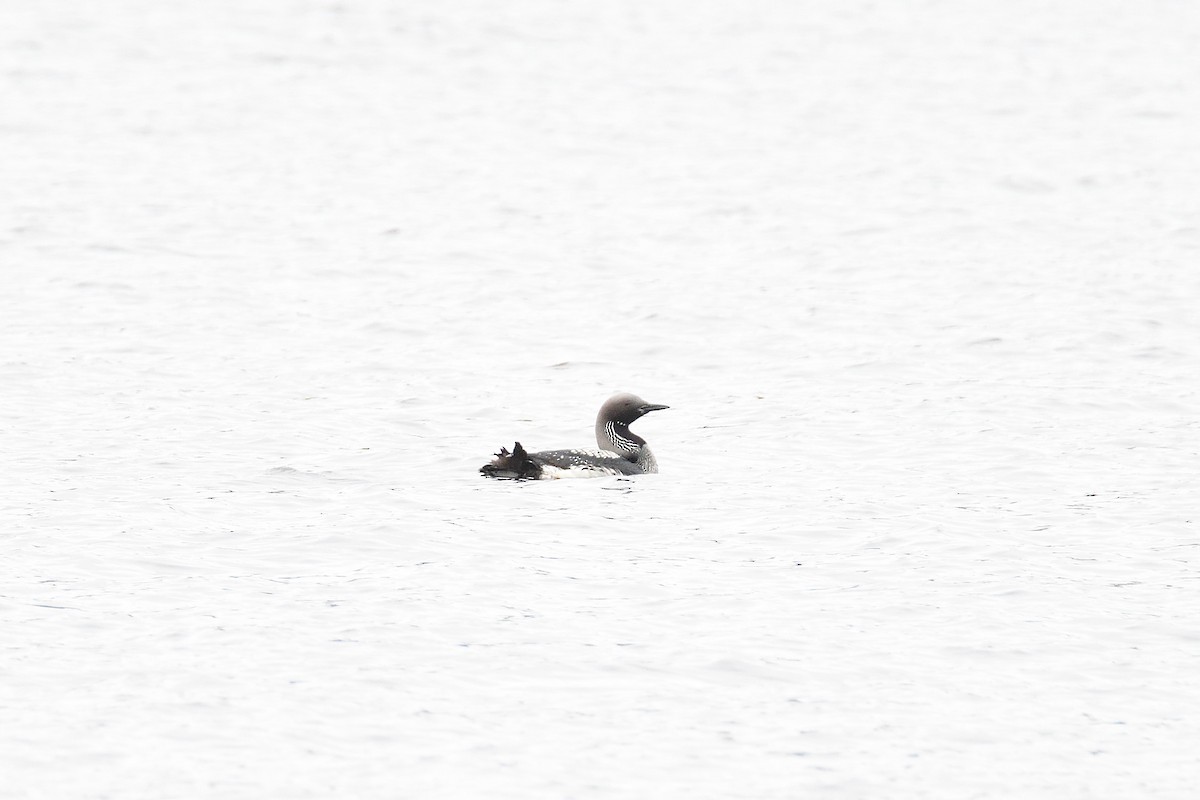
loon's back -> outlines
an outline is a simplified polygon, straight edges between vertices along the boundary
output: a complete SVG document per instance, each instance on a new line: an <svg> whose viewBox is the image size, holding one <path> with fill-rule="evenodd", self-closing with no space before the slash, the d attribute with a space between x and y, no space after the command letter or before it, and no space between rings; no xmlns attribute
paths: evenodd
<svg viewBox="0 0 1200 800"><path fill-rule="evenodd" d="M530 454L516 441L512 453L503 447L493 462L483 466L480 472L491 477L515 479L544 479L644 474L645 470L637 464L616 453L600 450L577 449L545 451Z"/></svg>

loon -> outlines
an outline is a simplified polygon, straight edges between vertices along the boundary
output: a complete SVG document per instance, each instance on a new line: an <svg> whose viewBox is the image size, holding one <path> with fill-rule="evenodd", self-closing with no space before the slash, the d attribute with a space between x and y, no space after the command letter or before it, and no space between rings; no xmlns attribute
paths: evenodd
<svg viewBox="0 0 1200 800"><path fill-rule="evenodd" d="M569 449L528 453L518 441L511 452L503 447L491 463L481 467L480 472L486 476L507 479L546 479L658 473L657 461L645 440L630 430L630 424L651 411L667 409L668 406L648 403L635 395L627 393L618 393L609 398L600 409L595 426L596 441L600 449Z"/></svg>

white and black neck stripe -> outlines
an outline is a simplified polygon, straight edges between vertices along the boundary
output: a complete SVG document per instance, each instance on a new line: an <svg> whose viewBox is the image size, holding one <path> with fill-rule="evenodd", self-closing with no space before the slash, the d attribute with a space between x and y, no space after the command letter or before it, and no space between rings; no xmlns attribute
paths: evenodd
<svg viewBox="0 0 1200 800"><path fill-rule="evenodd" d="M597 441L604 448L636 460L637 455L641 448L645 444L645 440L633 433L627 425L613 421L606 421L604 425L605 442Z"/></svg>

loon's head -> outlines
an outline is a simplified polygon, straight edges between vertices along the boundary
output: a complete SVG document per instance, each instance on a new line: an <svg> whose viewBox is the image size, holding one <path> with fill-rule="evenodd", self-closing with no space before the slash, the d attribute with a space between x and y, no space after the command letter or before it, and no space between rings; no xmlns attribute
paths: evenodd
<svg viewBox="0 0 1200 800"><path fill-rule="evenodd" d="M613 422L626 425L630 424L651 411L667 409L666 405L648 403L639 397L629 393L618 393L609 398L603 405L599 412L598 423Z"/></svg>
<svg viewBox="0 0 1200 800"><path fill-rule="evenodd" d="M669 408L664 405L648 403L635 395L627 393L619 393L609 398L601 408L596 421L595 432L598 446L602 449L618 453L633 461L652 457L645 445L646 441L630 430L629 425L649 412Z"/></svg>

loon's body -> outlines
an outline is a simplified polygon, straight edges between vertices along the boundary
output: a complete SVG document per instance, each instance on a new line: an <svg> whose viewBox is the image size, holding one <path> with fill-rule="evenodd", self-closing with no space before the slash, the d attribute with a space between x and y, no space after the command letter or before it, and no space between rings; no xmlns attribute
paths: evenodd
<svg viewBox="0 0 1200 800"><path fill-rule="evenodd" d="M645 441L629 429L630 424L651 411L669 408L663 405L651 404L634 395L623 393L612 396L602 407L596 419L595 434L599 449L576 449L545 451L529 453L517 441L512 452L503 447L494 460L481 468L480 472L490 477L514 479L545 479L658 473L657 461Z"/></svg>

